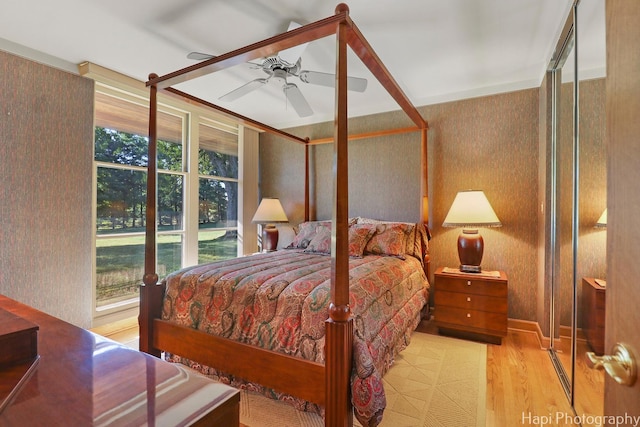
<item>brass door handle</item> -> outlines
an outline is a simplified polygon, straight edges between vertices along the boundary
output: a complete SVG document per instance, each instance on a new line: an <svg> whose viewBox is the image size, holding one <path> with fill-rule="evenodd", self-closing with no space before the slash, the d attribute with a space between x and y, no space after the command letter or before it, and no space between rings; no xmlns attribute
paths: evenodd
<svg viewBox="0 0 640 427"><path fill-rule="evenodd" d="M637 376L637 370L635 357L631 351L622 343L617 343L612 349L612 355L597 356L592 352L586 352L587 365L593 369L604 369L606 373L610 375L616 382L622 385L631 386L635 383Z"/></svg>

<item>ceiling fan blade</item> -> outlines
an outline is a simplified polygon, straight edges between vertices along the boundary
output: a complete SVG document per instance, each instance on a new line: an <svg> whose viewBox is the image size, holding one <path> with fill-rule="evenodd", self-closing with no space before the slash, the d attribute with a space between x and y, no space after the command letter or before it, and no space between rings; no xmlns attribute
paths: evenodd
<svg viewBox="0 0 640 427"><path fill-rule="evenodd" d="M314 71L303 70L297 75L303 82L313 84L329 87L335 87L335 74L326 73ZM350 90L360 92L365 92L367 85L367 79L356 77L347 77L347 88Z"/></svg>
<svg viewBox="0 0 640 427"><path fill-rule="evenodd" d="M190 52L187 56L188 59L197 60L206 60L214 57L214 55L207 54L198 52Z"/></svg>
<svg viewBox="0 0 640 427"><path fill-rule="evenodd" d="M306 48L309 43L304 43L299 45L283 50L278 53L278 57L282 60L288 63L289 65L294 66L302 55ZM301 27L302 25L291 20L287 32L297 28Z"/></svg>
<svg viewBox="0 0 640 427"><path fill-rule="evenodd" d="M227 102L233 101L261 87L267 83L268 79L261 78L253 80L243 85L220 97L219 100Z"/></svg>
<svg viewBox="0 0 640 427"><path fill-rule="evenodd" d="M313 111L308 103L304 97L302 93L296 85L291 83L288 83L283 86L283 90L287 99L296 111L300 117L306 117L312 115Z"/></svg>
<svg viewBox="0 0 640 427"><path fill-rule="evenodd" d="M211 59L217 57L214 55L198 52L190 52L187 56L188 59L197 60L199 61ZM251 62L247 62L243 64L246 68L254 70L255 69L262 69L262 64L255 63Z"/></svg>

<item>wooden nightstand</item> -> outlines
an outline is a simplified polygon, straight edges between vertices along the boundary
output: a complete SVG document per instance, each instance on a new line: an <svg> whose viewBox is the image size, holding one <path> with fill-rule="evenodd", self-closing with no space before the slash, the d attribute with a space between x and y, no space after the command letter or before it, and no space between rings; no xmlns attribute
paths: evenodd
<svg viewBox="0 0 640 427"><path fill-rule="evenodd" d="M582 289L582 301L583 307L582 311L584 315L583 323L583 327L587 341L593 351L598 355L604 355L604 340L605 318L606 292L606 287L601 286L594 278L583 278Z"/></svg>
<svg viewBox="0 0 640 427"><path fill-rule="evenodd" d="M466 338L479 339L501 345L502 337L507 335L508 301L508 280L506 274L500 271L495 276L487 273L463 273L456 270L439 267L435 273L434 317L436 325L441 333L455 335Z"/></svg>

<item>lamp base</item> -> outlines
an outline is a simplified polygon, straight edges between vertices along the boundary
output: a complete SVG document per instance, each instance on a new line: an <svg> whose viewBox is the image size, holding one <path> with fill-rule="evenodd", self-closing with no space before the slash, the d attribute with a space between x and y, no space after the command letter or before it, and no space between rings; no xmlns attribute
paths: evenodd
<svg viewBox="0 0 640 427"><path fill-rule="evenodd" d="M459 269L461 272L472 273L479 273L481 272L481 268L480 266L470 265L460 265Z"/></svg>
<svg viewBox="0 0 640 427"><path fill-rule="evenodd" d="M263 227L262 244L264 252L269 252L277 250L277 246L279 234L278 229L273 225L270 224Z"/></svg>
<svg viewBox="0 0 640 427"><path fill-rule="evenodd" d="M460 271L464 272L477 273L481 272L481 268L480 266L483 254L484 244L482 236L479 233L477 229L463 229L462 233L459 235L457 244L460 263Z"/></svg>

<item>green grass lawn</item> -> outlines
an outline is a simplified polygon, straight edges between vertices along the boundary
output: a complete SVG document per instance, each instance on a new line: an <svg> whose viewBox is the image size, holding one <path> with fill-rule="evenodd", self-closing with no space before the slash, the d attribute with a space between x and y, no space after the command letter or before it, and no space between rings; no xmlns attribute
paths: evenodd
<svg viewBox="0 0 640 427"><path fill-rule="evenodd" d="M110 303L137 295L139 286L142 282L144 271L144 236L129 236L131 237L98 239L96 243L96 251L97 295L98 305ZM214 230L210 231L200 231L198 245L199 255L198 264L224 259L237 257L237 240L233 232L231 236L225 237L225 230ZM167 273L180 269L182 253L180 235L159 235L157 245L158 275L163 278Z"/></svg>

